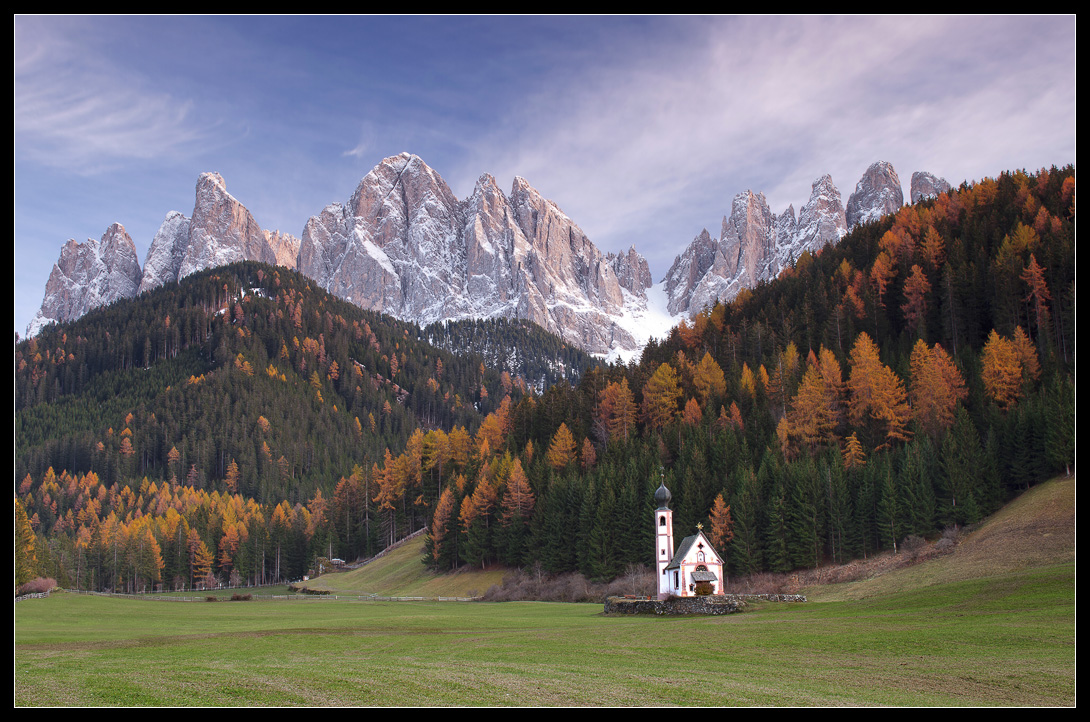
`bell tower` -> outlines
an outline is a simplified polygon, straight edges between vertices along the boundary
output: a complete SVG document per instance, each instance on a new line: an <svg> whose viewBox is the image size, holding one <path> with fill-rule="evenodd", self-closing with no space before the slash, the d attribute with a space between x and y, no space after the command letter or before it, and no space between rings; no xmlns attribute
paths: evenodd
<svg viewBox="0 0 1090 722"><path fill-rule="evenodd" d="M672 512L668 507L672 496L662 480L654 498L658 507L654 513L656 536L656 563L658 599L665 599L673 591L666 568L671 561L674 553L674 542L672 526Z"/></svg>

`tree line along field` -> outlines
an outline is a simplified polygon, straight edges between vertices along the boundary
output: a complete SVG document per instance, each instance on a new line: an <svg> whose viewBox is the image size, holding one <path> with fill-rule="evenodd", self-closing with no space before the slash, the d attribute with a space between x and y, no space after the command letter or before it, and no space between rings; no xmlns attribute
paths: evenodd
<svg viewBox="0 0 1090 722"><path fill-rule="evenodd" d="M812 601L802 604L760 604L731 617L604 617L599 605L532 603L386 603L328 600L186 603L62 594L15 605L15 705L627 705L1071 705L1075 703L1074 479L1039 486L978 529L951 555L861 583L808 590Z"/></svg>

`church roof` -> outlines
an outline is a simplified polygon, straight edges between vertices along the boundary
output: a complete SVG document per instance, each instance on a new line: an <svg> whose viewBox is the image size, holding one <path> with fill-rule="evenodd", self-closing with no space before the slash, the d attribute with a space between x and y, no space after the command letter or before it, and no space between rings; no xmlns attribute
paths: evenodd
<svg viewBox="0 0 1090 722"><path fill-rule="evenodd" d="M705 550L720 560L722 559L714 549L709 541L702 531L698 531L697 534L692 535L685 538L681 541L672 559L665 569L679 568L681 563L688 554L690 550L700 542L703 543Z"/></svg>

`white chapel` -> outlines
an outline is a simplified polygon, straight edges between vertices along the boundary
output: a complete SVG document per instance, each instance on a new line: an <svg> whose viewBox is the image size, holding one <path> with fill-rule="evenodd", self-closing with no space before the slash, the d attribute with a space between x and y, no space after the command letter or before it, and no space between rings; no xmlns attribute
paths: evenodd
<svg viewBox="0 0 1090 722"><path fill-rule="evenodd" d="M658 507L655 512L656 542L656 567L658 583L658 598L662 600L670 596L685 597L696 596L700 583L710 583L712 594L724 594L723 560L699 527L697 533L683 539L675 552L672 523L672 512L668 506L673 496L663 482L654 494Z"/></svg>

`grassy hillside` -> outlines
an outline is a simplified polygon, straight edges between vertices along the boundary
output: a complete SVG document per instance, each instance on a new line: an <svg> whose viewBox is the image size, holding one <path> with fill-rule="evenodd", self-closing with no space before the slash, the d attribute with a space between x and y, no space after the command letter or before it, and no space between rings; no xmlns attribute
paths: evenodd
<svg viewBox="0 0 1090 722"><path fill-rule="evenodd" d="M421 562L424 552L424 536L419 536L359 569L328 574L308 582L307 587L343 593L399 597L413 596L434 597L455 597L478 596L488 589L491 585L500 583L505 572L503 568L496 568L485 571L467 568L455 573L437 574L429 569Z"/></svg>
<svg viewBox="0 0 1090 722"><path fill-rule="evenodd" d="M983 522L962 541L952 554L868 579L842 584L812 587L804 591L814 600L833 601L856 599L901 593L930 586L997 577L1013 578L1040 568L1075 564L1075 476L1053 480L1029 490Z"/></svg>

